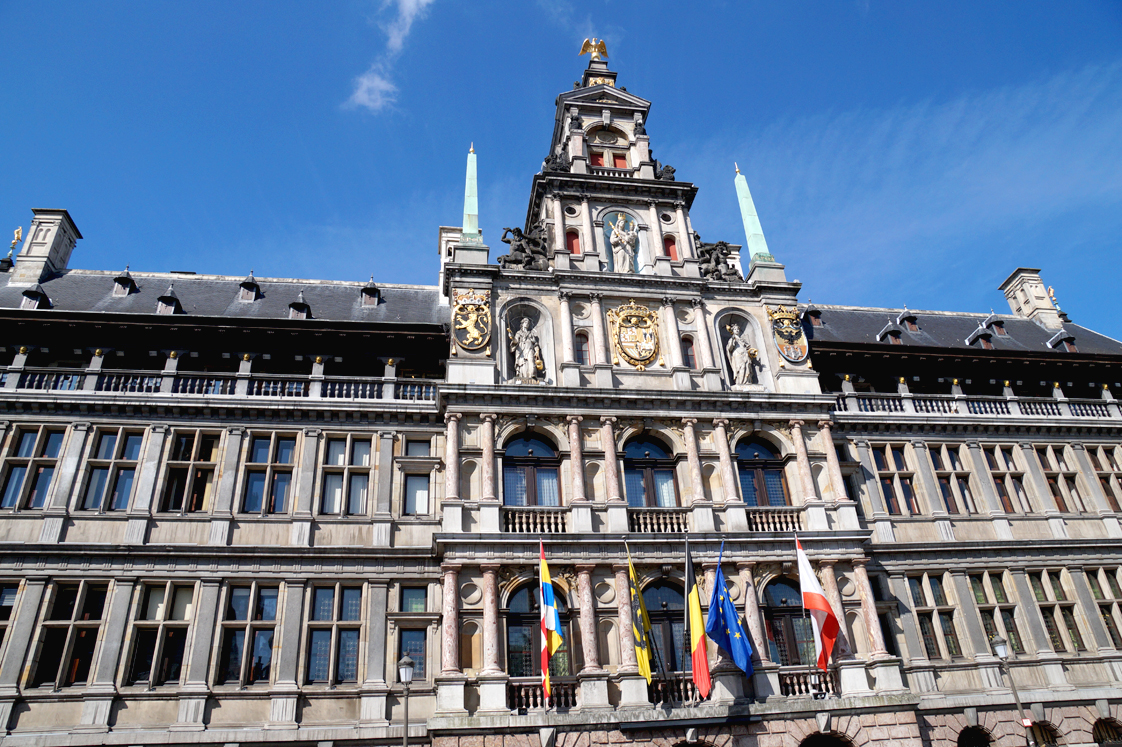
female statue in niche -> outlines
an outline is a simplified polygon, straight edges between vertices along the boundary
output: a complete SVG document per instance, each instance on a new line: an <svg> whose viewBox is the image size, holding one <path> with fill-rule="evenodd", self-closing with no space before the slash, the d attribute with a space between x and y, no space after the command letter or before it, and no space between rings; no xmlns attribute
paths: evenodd
<svg viewBox="0 0 1122 747"><path fill-rule="evenodd" d="M730 333L730 337L726 345L726 351L729 358L734 385L746 385L754 383L754 367L753 362L759 352L750 345L751 341L747 329L742 333L738 324L734 323L726 327Z"/></svg>
<svg viewBox="0 0 1122 747"><path fill-rule="evenodd" d="M613 254L613 271L617 273L634 273L635 269L636 250L638 231L633 222L624 213L617 213L616 220L612 227L610 242Z"/></svg>
<svg viewBox="0 0 1122 747"><path fill-rule="evenodd" d="M529 380L536 379L544 370L539 338L532 329L530 319L523 317L518 332L512 334L508 328L509 345L514 358L515 378L523 380Z"/></svg>

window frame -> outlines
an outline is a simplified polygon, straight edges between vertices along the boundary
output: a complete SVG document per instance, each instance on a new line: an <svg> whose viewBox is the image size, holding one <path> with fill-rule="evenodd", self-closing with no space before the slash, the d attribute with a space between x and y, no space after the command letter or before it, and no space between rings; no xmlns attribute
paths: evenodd
<svg viewBox="0 0 1122 747"><path fill-rule="evenodd" d="M1051 499L1057 510L1061 513L1083 514L1089 512L1087 500L1089 495L1079 484L1079 472L1074 454L1069 459L1066 445L1042 444L1034 444L1033 450L1042 470L1045 483L1048 487Z"/></svg>
<svg viewBox="0 0 1122 747"><path fill-rule="evenodd" d="M740 455L740 446L749 444L752 439L742 439L731 452L736 464L737 480L737 488L743 494L745 478L750 479L755 488L754 503L749 503L747 494L740 497L747 506L768 508L791 507L792 497L786 477L786 466L790 458L778 454L772 459L743 459ZM766 476L769 472L778 473L784 500L782 505L773 504L767 486ZM780 451L777 447L768 443L758 442L773 453ZM760 496L765 497L766 503L761 505Z"/></svg>
<svg viewBox="0 0 1122 747"><path fill-rule="evenodd" d="M506 653L506 672L511 678L541 677L541 660L538 654L541 648L540 605L538 598L539 589L537 582L529 582L519 586L510 593L502 609L503 621L504 646ZM563 678L575 678L577 671L577 659L572 631L572 614L564 591L554 583L554 597L562 629L563 647L551 656L549 665L551 679ZM511 630L516 627L524 627L530 630L529 652L530 673L514 674L510 642ZM510 601L523 590L527 592L529 604L527 612L511 612ZM567 664L569 674L558 672L562 664Z"/></svg>
<svg viewBox="0 0 1122 747"><path fill-rule="evenodd" d="M316 512L318 516L332 518L344 518L354 516L369 516L371 512L371 503L374 492L374 478L376 467L376 434L329 434L323 438L318 461L317 491L318 501ZM342 482L335 511L329 512L325 510L329 475L341 475ZM352 510L351 502L354 477L366 476L365 496L357 510ZM343 465L328 463L330 443L344 441ZM359 443L365 443L368 448L366 465L353 465L355 445ZM403 449L408 445L407 441Z"/></svg>
<svg viewBox="0 0 1122 747"><path fill-rule="evenodd" d="M1028 488L1025 484L1026 471L1018 459L1019 445L995 443L986 445L980 445L994 489L995 494L1006 515L1024 515L1036 513L1036 508L1030 497Z"/></svg>
<svg viewBox="0 0 1122 747"><path fill-rule="evenodd" d="M1065 584L1062 571L1058 569L1027 570L1029 586L1041 615L1053 651L1060 654L1085 652L1087 638L1079 626L1078 618L1075 613L1075 594L1069 591Z"/></svg>
<svg viewBox="0 0 1122 747"><path fill-rule="evenodd" d="M956 611L959 607L953 594L953 583L947 583L947 574L925 572L907 576L912 612L916 619L921 642L929 660L957 660L965 658L955 616ZM925 629L924 622L930 627L930 635ZM950 624L950 632L946 631L948 619Z"/></svg>
<svg viewBox="0 0 1122 747"><path fill-rule="evenodd" d="M13 469L24 469L20 484L11 505L0 505L0 510L15 513L26 511L40 511L48 507L52 489L55 485L54 476L68 444L69 427L45 424L21 424L13 428L8 439L0 481L0 503L7 497ZM40 502L30 494L46 468L51 470ZM24 457L17 454L25 434L35 432L31 455ZM52 457L47 454L51 434L61 434L57 455Z"/></svg>
<svg viewBox="0 0 1122 747"><path fill-rule="evenodd" d="M1013 585L1005 586L1006 571L975 571L968 574L967 580L982 622L984 631L988 638L992 639L994 635L1000 634L1008 641L1011 649L1018 655L1026 652L1025 642L1016 618L1018 605L1010 600L1017 598L1008 592ZM981 584L982 599L979 599L979 589L975 584L977 579ZM1006 615L1013 621L1012 630L1008 627ZM1001 593L997 594L996 589L1000 589Z"/></svg>
<svg viewBox="0 0 1122 747"><path fill-rule="evenodd" d="M331 583L312 583L307 585L304 620L305 642L303 681L306 686L325 686L331 688L339 686L359 686L364 675L365 665L362 654L365 648L365 634L368 623L366 612L367 591L365 582L344 580ZM328 680L313 680L311 670L314 653L312 649L314 632L329 630ZM341 633L357 630L356 658L354 679L342 679L339 673ZM334 589L332 616L330 620L315 620L315 599L316 589ZM358 619L342 619L343 591L349 589L359 589L360 595Z"/></svg>
<svg viewBox="0 0 1122 747"><path fill-rule="evenodd" d="M146 447L147 430L125 427L110 427L96 429L88 445L81 483L82 488L76 495L74 510L85 515L127 511L131 503ZM122 478L122 472L127 469L132 469L132 483L122 505L118 507L108 506ZM95 470L106 470L106 480L99 490L98 505L94 507L87 506L90 491L93 486ZM138 435L141 439L139 450L135 459L126 459L124 452L129 437ZM115 440L110 457L106 459L98 456L103 438L111 435Z"/></svg>
<svg viewBox="0 0 1122 747"><path fill-rule="evenodd" d="M525 434L541 441L553 451L553 456L544 457L538 456L508 456L504 450L502 458L503 505L507 507L534 507L538 506L550 508L565 506L563 490L561 483L561 453L536 434ZM557 505L539 504L537 473L539 469L553 470L556 477ZM522 472L526 491L526 503L521 505L509 503L506 487L506 477L508 470L517 470Z"/></svg>
<svg viewBox="0 0 1122 747"><path fill-rule="evenodd" d="M25 688L39 688L49 683L52 690L58 692L62 687L88 686L94 673L93 666L99 655L100 631L114 586L111 581L60 579L51 583L47 600L41 614L34 649L34 665L27 668ZM89 650L88 667L85 680L70 679L78 660L74 658L76 639L89 634L93 634L93 643ZM64 631L62 646L58 651L58 662L53 677L43 676L51 673L40 671L49 662L44 662L44 654L51 631ZM67 619L55 619L55 606L59 603L62 590L77 587L73 610ZM91 587L104 591L100 613L96 619L84 617Z"/></svg>
<svg viewBox="0 0 1122 747"><path fill-rule="evenodd" d="M1115 454L1116 447L1105 445L1084 446L1090 462L1108 505L1113 512L1122 514L1122 472L1119 468L1119 461Z"/></svg>
<svg viewBox="0 0 1122 747"><path fill-rule="evenodd" d="M630 508L680 508L682 504L680 488L678 484L677 465L681 458L674 455L672 449L662 448L671 455L664 458L635 458L624 456L621 460L624 477L625 500ZM668 472L671 476L671 484L673 488L674 506L660 506L655 488L655 472ZM638 506L632 504L627 489L627 475L628 471L641 473L644 487L644 505ZM656 439L644 439L651 441L661 446L661 442ZM629 443L637 439L629 439ZM627 444L623 447L626 451Z"/></svg>
<svg viewBox="0 0 1122 747"><path fill-rule="evenodd" d="M1098 609L1098 613L1114 647L1122 649L1122 594L1122 587L1119 583L1118 576L1119 568L1098 567L1093 569L1089 568L1085 570L1085 576ZM1112 578L1114 583L1109 583Z"/></svg>
<svg viewBox="0 0 1122 747"><path fill-rule="evenodd" d="M574 361L580 366L592 366L591 350L588 331L581 329L574 332Z"/></svg>
<svg viewBox="0 0 1122 747"><path fill-rule="evenodd" d="M175 429L170 433L163 468L163 478L159 490L158 513L181 515L193 513L205 514L210 512L217 487L220 460L226 444L224 432L210 429ZM185 478L179 498L179 508L172 507L173 470L185 470ZM191 501L197 493L196 488L200 474L208 471L211 477L209 490L204 487L199 508L193 508ZM175 459L178 438L191 436L191 447L187 460ZM213 461L206 461L200 458L204 439L216 439L213 448Z"/></svg>
<svg viewBox="0 0 1122 747"><path fill-rule="evenodd" d="M297 469L301 447L301 434L282 431L268 431L266 432L251 432L246 435L244 468L242 474L240 496L240 513L252 516L289 516L293 510L296 468ZM249 497L250 475L265 474L265 480L261 498L262 504L260 511L253 511L246 509L246 503ZM255 441L262 438L269 438L268 462L250 462ZM293 439L293 460L288 463L276 462L280 443L284 439ZM288 482L283 500L284 504L278 511L276 507L276 476L282 474L288 474Z"/></svg>
<svg viewBox="0 0 1122 747"><path fill-rule="evenodd" d="M966 515L979 513L974 497L974 491L971 485L971 472L966 465L970 463L962 456L960 444L943 443L945 444L928 444L928 450L934 472L936 485L939 489L941 498L948 513ZM954 507L949 506L947 492L948 488Z"/></svg>
<svg viewBox="0 0 1122 747"><path fill-rule="evenodd" d="M916 484L916 471L908 454L910 444L889 442L881 444L870 444L877 482L887 514L895 516L920 516L924 514ZM896 460L896 450L899 450L903 463L902 467Z"/></svg>
<svg viewBox="0 0 1122 747"><path fill-rule="evenodd" d="M149 690L167 685L178 686L182 684L187 672L186 662L189 655L187 645L194 616L198 591L196 582L168 581L151 581L140 584L135 600L131 623L127 659L122 678L126 685L143 687ZM169 637L174 634L182 635L182 647L179 653L179 674L174 680L164 675L158 677L158 670L167 665L164 657ZM155 632L155 638L145 679L138 678L136 670L140 654L141 636L145 632ZM181 619L173 618L179 590L190 589L190 598L185 616ZM162 603L155 618L145 617L151 591L163 589Z"/></svg>
<svg viewBox="0 0 1122 747"><path fill-rule="evenodd" d="M211 680L215 687L234 686L240 689L256 685L268 687L274 683L276 671L274 666L279 642L276 634L282 615L284 597L288 591L281 582L254 580L248 583L230 583L225 585L219 614L217 642L218 646L214 669ZM263 677L253 677L254 664L252 660L257 633L267 631L273 634L268 676ZM243 632L237 680L229 678L229 642L237 632ZM272 619L257 616L262 590L275 590L277 595L275 615ZM240 589L249 589L245 620L230 617L234 592Z"/></svg>

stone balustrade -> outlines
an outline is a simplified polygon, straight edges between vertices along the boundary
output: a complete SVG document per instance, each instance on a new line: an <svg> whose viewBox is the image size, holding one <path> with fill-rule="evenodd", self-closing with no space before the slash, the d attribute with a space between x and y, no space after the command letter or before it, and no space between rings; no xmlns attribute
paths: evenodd
<svg viewBox="0 0 1122 747"><path fill-rule="evenodd" d="M702 698L689 672L676 672L663 675L655 675L648 687L648 698L653 706L695 704L709 699Z"/></svg>
<svg viewBox="0 0 1122 747"><path fill-rule="evenodd" d="M797 667L784 667L780 669L779 679L781 694L787 697L825 698L828 694L836 696L840 692L836 671L830 670L826 672L816 669L811 671L805 666Z"/></svg>
<svg viewBox="0 0 1122 747"><path fill-rule="evenodd" d="M629 531L637 533L685 533L689 531L689 520L690 510L683 508L628 508L628 515Z"/></svg>
<svg viewBox="0 0 1122 747"><path fill-rule="evenodd" d="M514 507L508 506L502 508L503 526L503 532L510 533L543 534L563 533L567 532L567 521L568 509L561 507Z"/></svg>
<svg viewBox="0 0 1122 747"><path fill-rule="evenodd" d="M1040 418L1121 419L1122 411L1112 399L1079 399L1018 397L1014 396L992 397L961 395L923 395L880 393L844 393L837 396L833 408L835 413L857 413L876 416L882 415L897 416L903 414L994 417L999 418L1022 419L1027 417Z"/></svg>
<svg viewBox="0 0 1122 747"><path fill-rule="evenodd" d="M797 507L749 507L746 511L749 531L786 533L800 531L804 529L802 520L803 510Z"/></svg>
<svg viewBox="0 0 1122 747"><path fill-rule="evenodd" d="M579 683L573 678L551 678L551 695L546 698L540 677L531 678L512 678L507 683L507 703L509 708L520 713L550 709L565 710L578 708Z"/></svg>

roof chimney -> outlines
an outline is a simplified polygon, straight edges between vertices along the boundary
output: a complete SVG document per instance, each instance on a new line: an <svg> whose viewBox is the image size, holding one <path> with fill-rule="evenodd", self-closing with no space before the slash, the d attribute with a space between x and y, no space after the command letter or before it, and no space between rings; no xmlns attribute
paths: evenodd
<svg viewBox="0 0 1122 747"><path fill-rule="evenodd" d="M1016 269L998 288L1004 293L1013 313L1017 316L1034 320L1045 328L1060 329L1063 324L1059 311L1049 297L1038 268L1022 268Z"/></svg>
<svg viewBox="0 0 1122 747"><path fill-rule="evenodd" d="M66 210L58 209L33 209L34 217L22 250L16 259L10 285L32 285L46 279L51 275L66 270L71 253L76 243L82 236Z"/></svg>

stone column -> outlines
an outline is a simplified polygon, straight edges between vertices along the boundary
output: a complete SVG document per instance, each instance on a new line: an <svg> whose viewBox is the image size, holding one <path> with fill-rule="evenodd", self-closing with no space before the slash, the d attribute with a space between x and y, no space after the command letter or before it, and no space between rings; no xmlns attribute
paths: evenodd
<svg viewBox="0 0 1122 747"><path fill-rule="evenodd" d="M868 559L863 557L859 557L851 560L861 600L862 613L868 637L869 650L872 659L881 659L889 657L885 644L876 609L871 584L867 572L866 566Z"/></svg>
<svg viewBox="0 0 1122 747"><path fill-rule="evenodd" d="M825 559L818 562L818 575L827 598L839 622L840 630L835 649L835 660L852 658L852 649L848 640L845 610L838 587L834 568L836 561L832 559Z"/></svg>
<svg viewBox="0 0 1122 747"><path fill-rule="evenodd" d="M571 291L560 290L558 294L560 305L560 319L562 334L562 363L575 363L574 346L574 337L571 307L570 303L571 297Z"/></svg>
<svg viewBox="0 0 1122 747"><path fill-rule="evenodd" d="M803 500L806 511L807 530L829 530L829 525L826 514L824 501L819 500L807 452L805 439L802 429L805 421L799 420L790 420L791 436L796 452L796 464Z"/></svg>
<svg viewBox="0 0 1122 747"><path fill-rule="evenodd" d="M591 252L596 252L596 246L593 231L590 210L587 193L582 193L581 198L582 225L583 233L581 247L582 255ZM585 267L585 271L593 268Z"/></svg>
<svg viewBox="0 0 1122 747"><path fill-rule="evenodd" d="M676 216L676 223L678 230L679 239L678 244L683 258L689 257L696 258L696 251L693 245L692 237L689 232L684 214L684 203L680 201L675 202Z"/></svg>
<svg viewBox="0 0 1122 747"><path fill-rule="evenodd" d="M38 616L41 603L47 581L47 576L26 578L20 591L19 605L6 633L6 645L3 658L0 664L0 725L6 728L9 723L15 699L20 695L18 684Z"/></svg>
<svg viewBox="0 0 1122 747"><path fill-rule="evenodd" d="M605 472L605 480L607 491L607 498L609 502L619 502L624 501L620 489L620 473L614 429L617 418L605 416L600 418L600 439L604 454Z"/></svg>
<svg viewBox="0 0 1122 747"><path fill-rule="evenodd" d="M497 533L501 531L500 508L497 497L495 447L495 422L499 416L495 414L482 414L481 419L481 431L480 435L482 448L481 469L482 493L479 510L480 529L482 533Z"/></svg>
<svg viewBox="0 0 1122 747"><path fill-rule="evenodd" d="M443 564L441 568L443 575L442 603L441 675L456 675L461 674L459 645L460 641L458 579L460 564Z"/></svg>
<svg viewBox="0 0 1122 747"><path fill-rule="evenodd" d="M818 424L827 458L827 465L828 473L835 497L835 515L840 529L860 529L860 524L858 519L856 503L850 499L845 487L845 479L841 472L836 447L833 438L830 420L818 421Z"/></svg>
<svg viewBox="0 0 1122 747"><path fill-rule="evenodd" d="M603 220L593 220L595 247L601 263L605 262L606 242L604 232L604 224ZM594 270L586 265L585 270ZM601 268L594 268L597 270Z"/></svg>
<svg viewBox="0 0 1122 747"><path fill-rule="evenodd" d="M610 388L612 384L612 358L607 339L605 328L604 315L601 302L603 294L591 293L590 297L593 326L593 358L592 362L596 368L596 386L600 388Z"/></svg>
<svg viewBox="0 0 1122 747"><path fill-rule="evenodd" d="M200 582L193 623L194 636L187 653L186 672L186 681L179 694L177 723L168 728L172 731L201 731L205 729L204 720L206 701L210 691L207 682L208 665L219 613L218 606L221 583L220 578L204 578ZM130 585L125 601L126 611L122 613L120 626L123 632L132 590ZM116 656L110 658L108 682L112 684L116 669ZM115 627L114 621L110 620L108 631ZM105 658L104 652L99 667Z"/></svg>
<svg viewBox="0 0 1122 747"><path fill-rule="evenodd" d="M565 222L560 195L555 192L551 194L551 201L554 220L554 233L555 249L565 249Z"/></svg>
<svg viewBox="0 0 1122 747"><path fill-rule="evenodd" d="M482 674L499 674L503 671L499 665L499 634L497 574L500 565L494 564L485 564L480 567L484 574L483 585L483 665Z"/></svg>
<svg viewBox="0 0 1122 747"><path fill-rule="evenodd" d="M620 646L620 664L618 671L622 674L637 674L639 670L635 651L633 625L628 574L628 567L626 563L613 564L617 605L617 622Z"/></svg>
<svg viewBox="0 0 1122 747"><path fill-rule="evenodd" d="M460 497L459 422L462 416L458 413L445 414L446 430L445 461L445 489L442 504L442 528L444 532L459 533L463 531L463 507Z"/></svg>
<svg viewBox="0 0 1122 747"><path fill-rule="evenodd" d="M577 586L579 610L579 619L584 665L580 673L602 670L599 656L595 604L591 581L591 572L596 568L593 564L579 564L575 566L577 573Z"/></svg>
<svg viewBox="0 0 1122 747"><path fill-rule="evenodd" d="M648 203L649 215L649 219L651 227L652 253L652 262L655 257L664 255L664 251L661 227L658 212L657 202L649 199Z"/></svg>
<svg viewBox="0 0 1122 747"><path fill-rule="evenodd" d="M744 609L745 617L753 649L753 660L770 665L771 661L767 638L765 634L754 577L755 562L741 561L736 564L745 590Z"/></svg>
<svg viewBox="0 0 1122 747"><path fill-rule="evenodd" d="M666 295L661 301L667 339L666 341L673 367L677 368L685 366L682 354L680 334L674 306L675 299Z"/></svg>
<svg viewBox="0 0 1122 747"><path fill-rule="evenodd" d="M692 298L690 302L694 309L694 322L696 329L696 342L699 350L702 366L707 369L717 367L714 356L708 331L708 325L706 321L704 306L702 300L698 298Z"/></svg>
<svg viewBox="0 0 1122 747"><path fill-rule="evenodd" d="M730 531L748 531L746 507L738 491L738 479L730 451L728 437L726 428L730 422L726 419L718 418L713 421L714 429L713 438L717 448L719 457L719 463L724 492L723 500L724 504L726 528Z"/></svg>
<svg viewBox="0 0 1122 747"><path fill-rule="evenodd" d="M581 431L582 415L568 415L567 420L571 478L570 503L586 502L586 493L585 495L583 448Z"/></svg>
<svg viewBox="0 0 1122 747"><path fill-rule="evenodd" d="M705 497L704 484L699 455L695 427L697 422L696 418L682 418L683 438L685 442L692 497L691 502L691 530L695 532L715 532L715 524L713 502Z"/></svg>
<svg viewBox="0 0 1122 747"><path fill-rule="evenodd" d="M386 681L386 643L388 627L386 614L388 608L389 580L371 580L369 584L369 595L367 613L370 622L366 644L366 670L361 692L360 709L360 723L364 726L376 726L389 724L386 718L386 702L390 686Z"/></svg>
<svg viewBox="0 0 1122 747"><path fill-rule="evenodd" d="M303 628L302 610L305 593L305 580L298 578L285 580L283 598L283 612L275 635L274 646L279 638L279 653L276 664L276 683L272 691L269 722L264 726L268 729L298 729L296 717L299 692L299 651Z"/></svg>

